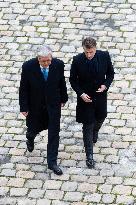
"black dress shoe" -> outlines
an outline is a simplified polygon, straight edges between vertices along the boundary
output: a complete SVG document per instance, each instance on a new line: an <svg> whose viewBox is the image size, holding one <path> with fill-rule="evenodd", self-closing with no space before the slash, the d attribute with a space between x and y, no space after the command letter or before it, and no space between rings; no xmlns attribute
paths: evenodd
<svg viewBox="0 0 136 205"><path fill-rule="evenodd" d="M94 168L94 163L95 165L93 158L92 160L90 159L85 161L87 162L86 163L87 167L91 169Z"/></svg>
<svg viewBox="0 0 136 205"><path fill-rule="evenodd" d="M34 150L34 141L27 140L26 143L28 151L31 152Z"/></svg>
<svg viewBox="0 0 136 205"><path fill-rule="evenodd" d="M52 170L56 175L62 175L63 173L59 166L55 164L53 165L48 165L48 169Z"/></svg>
<svg viewBox="0 0 136 205"><path fill-rule="evenodd" d="M94 168L95 163L93 159L92 155L89 155L86 160L86 163L87 167L91 169Z"/></svg>

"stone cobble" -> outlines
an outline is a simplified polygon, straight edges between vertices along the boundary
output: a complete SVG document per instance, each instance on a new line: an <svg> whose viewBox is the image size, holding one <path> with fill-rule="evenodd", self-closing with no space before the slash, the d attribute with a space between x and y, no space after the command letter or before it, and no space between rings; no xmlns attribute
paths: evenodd
<svg viewBox="0 0 136 205"><path fill-rule="evenodd" d="M0 62L0 166L0 205L103 205L107 204L118 205L136 205L136 152L136 60L136 0L95 0L91 1L87 0L63 0L59 1L55 0L0 0ZM24 119L19 112L18 97L18 92L22 62L35 56L36 50L38 46L45 43L51 46L55 56L61 59L65 62L65 75L68 89L69 99L62 111L60 141L58 160L64 172L63 176L57 176L47 169L46 153L47 149L47 132L43 131L37 137L35 141L35 149L31 154L26 150L25 135L26 128ZM82 125L75 122L76 96L72 90L69 83L69 73L72 57L82 51L82 47L81 43L83 36L87 36L92 35L98 42L98 49L109 50L115 70L115 78L109 90L108 97L108 115L100 131L99 139L94 148L94 158L96 162L95 169L90 170L86 167L85 160L85 153L83 148L82 133Z"/></svg>

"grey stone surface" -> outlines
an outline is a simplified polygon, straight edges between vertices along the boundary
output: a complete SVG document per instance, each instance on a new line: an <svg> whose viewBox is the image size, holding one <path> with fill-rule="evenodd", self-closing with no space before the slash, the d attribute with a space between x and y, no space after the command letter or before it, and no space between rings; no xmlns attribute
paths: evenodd
<svg viewBox="0 0 136 205"><path fill-rule="evenodd" d="M136 16L136 4L135 0L95 0L91 1L87 0L64 0L60 1L54 0L19 0L6 1L0 0L0 7L1 11L0 16L0 89L0 205L78 205L133 204L135 203L136 191L135 185L136 183L136 117L136 34L135 30ZM24 117L19 113L18 96L18 92L22 62L35 56L36 47L44 43L50 45L54 52L55 56L65 61L65 74L69 96L69 100L62 111L60 141L58 160L64 173L62 176L57 176L48 170L46 157L47 155L47 132L44 131L38 135L35 141L35 149L31 154L26 151L25 136L26 129ZM115 68L115 78L109 90L108 97L108 115L99 133L99 139L94 148L94 158L96 162L95 169L87 169L85 161L85 153L83 148L82 133L82 125L75 122L76 96L72 90L69 83L69 74L71 61L73 56L82 51L81 37L91 35L98 41L97 49L108 50L111 56L113 64Z"/></svg>

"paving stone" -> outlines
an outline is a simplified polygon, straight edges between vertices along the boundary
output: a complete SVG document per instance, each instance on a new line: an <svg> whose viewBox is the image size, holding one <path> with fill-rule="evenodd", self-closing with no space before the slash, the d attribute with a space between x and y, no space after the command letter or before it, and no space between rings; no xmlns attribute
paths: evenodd
<svg viewBox="0 0 136 205"><path fill-rule="evenodd" d="M27 180L26 184L25 182L25 187L28 188L37 188L38 189L42 187L43 182L40 180Z"/></svg>
<svg viewBox="0 0 136 205"><path fill-rule="evenodd" d="M59 190L62 184L62 182L61 181L51 180L46 180L46 181L43 186L44 189L55 189Z"/></svg>
<svg viewBox="0 0 136 205"><path fill-rule="evenodd" d="M18 177L22 178L26 179L24 178L29 179L30 177L30 179L34 177L35 173L34 175L34 172L28 171L18 171L16 175Z"/></svg>
<svg viewBox="0 0 136 205"><path fill-rule="evenodd" d="M77 184L78 186L77 182L64 182L61 187L61 190L66 191L75 191L77 188Z"/></svg>
<svg viewBox="0 0 136 205"><path fill-rule="evenodd" d="M52 205L70 205L70 203L68 202L66 202L58 200L53 200L52 203Z"/></svg>
<svg viewBox="0 0 136 205"><path fill-rule="evenodd" d="M119 157L117 156L111 155L109 155L107 156L105 161L107 162L118 163L119 159Z"/></svg>
<svg viewBox="0 0 136 205"><path fill-rule="evenodd" d="M44 160L43 157L29 157L28 162L28 163L32 164L30 163L35 164L43 163Z"/></svg>
<svg viewBox="0 0 136 205"><path fill-rule="evenodd" d="M17 188L23 187L25 180L21 178L10 178L10 179L7 184L7 186L12 187L19 187Z"/></svg>
<svg viewBox="0 0 136 205"><path fill-rule="evenodd" d="M87 202L92 202L99 203L101 199L101 194L95 193L94 194L86 195L85 196L84 201Z"/></svg>
<svg viewBox="0 0 136 205"><path fill-rule="evenodd" d="M0 196L6 196L7 192L8 194L9 188L8 187L0 187Z"/></svg>
<svg viewBox="0 0 136 205"><path fill-rule="evenodd" d="M132 195L136 196L136 188L134 186L132 193Z"/></svg>
<svg viewBox="0 0 136 205"><path fill-rule="evenodd" d="M17 196L15 197L20 196L26 196L26 195L28 191L28 189L24 188L11 188L10 191L10 196Z"/></svg>
<svg viewBox="0 0 136 205"><path fill-rule="evenodd" d="M39 189L35 188L37 189L31 189L30 194L29 192L28 197L32 198L36 198L34 199L38 198L36 199L42 198L45 192L45 190Z"/></svg>
<svg viewBox="0 0 136 205"><path fill-rule="evenodd" d="M35 200L27 199L22 199L24 200L18 199L20 200L17 200L18 205L36 205L36 201Z"/></svg>
<svg viewBox="0 0 136 205"><path fill-rule="evenodd" d="M130 186L117 185L113 188L112 193L119 194L130 195L132 190L131 186Z"/></svg>
<svg viewBox="0 0 136 205"><path fill-rule="evenodd" d="M54 174L52 174L51 177L51 179L56 180L60 180L65 181L69 180L69 175L68 174L64 174L60 176L58 176Z"/></svg>
<svg viewBox="0 0 136 205"><path fill-rule="evenodd" d="M26 163L27 161L27 157L23 156L12 156L11 158L11 162L14 163Z"/></svg>
<svg viewBox="0 0 136 205"><path fill-rule="evenodd" d="M135 197L131 196L119 195L121 196L117 196L116 203L120 204L118 203L122 204L120 203L124 203L127 204L125 203L129 204L133 204L134 202L134 198Z"/></svg>
<svg viewBox="0 0 136 205"><path fill-rule="evenodd" d="M9 154L14 155L20 155L18 156L22 155L20 156L24 155L24 154L26 150L23 149L11 148L9 152Z"/></svg>
<svg viewBox="0 0 136 205"><path fill-rule="evenodd" d="M1 198L0 201L0 205L8 205L9 204L16 205L16 199L15 198L5 197L3 198Z"/></svg>
<svg viewBox="0 0 136 205"><path fill-rule="evenodd" d="M90 176L88 180L89 183L96 184L96 183L98 184L101 183L99 184L104 183L104 177L98 176Z"/></svg>
<svg viewBox="0 0 136 205"><path fill-rule="evenodd" d="M112 152L112 155L116 155L117 154L117 150L113 148L102 148L101 151L102 154L111 154Z"/></svg>
<svg viewBox="0 0 136 205"><path fill-rule="evenodd" d="M76 166L76 161L74 160L64 160L61 162L62 166L71 167L72 166Z"/></svg>
<svg viewBox="0 0 136 205"><path fill-rule="evenodd" d="M46 205L44 204L49 205L51 204L51 201L47 199L41 199L37 200L37 205Z"/></svg>
<svg viewBox="0 0 136 205"><path fill-rule="evenodd" d="M4 177L0 177L0 187L5 187L8 181L8 178Z"/></svg>
<svg viewBox="0 0 136 205"><path fill-rule="evenodd" d="M4 147L1 147L0 150L0 154L7 154L9 151L9 149Z"/></svg>
<svg viewBox="0 0 136 205"><path fill-rule="evenodd" d="M15 170L9 169L3 169L1 173L0 174L0 175L7 176L8 177L9 176L13 176L11 177L15 176L16 173Z"/></svg>
<svg viewBox="0 0 136 205"><path fill-rule="evenodd" d="M102 198L102 202L106 204L110 203L114 203L113 202L115 198L115 195L109 194L104 194Z"/></svg>
<svg viewBox="0 0 136 205"><path fill-rule="evenodd" d="M87 205L87 203L85 202L74 202L70 205Z"/></svg>
<svg viewBox="0 0 136 205"><path fill-rule="evenodd" d="M17 171L21 170L22 171L27 170L31 167L29 165L23 164L16 164L16 169Z"/></svg>
<svg viewBox="0 0 136 205"><path fill-rule="evenodd" d="M64 192L59 190L46 190L45 197L48 199L59 199L57 200L61 199L60 200L63 198Z"/></svg>
<svg viewBox="0 0 136 205"><path fill-rule="evenodd" d="M113 148L127 148L129 146L129 142L113 142L112 145Z"/></svg>
<svg viewBox="0 0 136 205"><path fill-rule="evenodd" d="M109 177L106 179L106 183L109 184L121 184L123 182L123 178L121 177Z"/></svg>
<svg viewBox="0 0 136 205"><path fill-rule="evenodd" d="M111 165L109 163L99 162L101 163L96 163L96 165L95 165L97 169L101 169L101 173L102 171L104 176L105 175L107 175L107 174L111 176L112 174L113 176L113 170L111 169ZM105 174L104 173L103 171L105 171Z"/></svg>
<svg viewBox="0 0 136 205"><path fill-rule="evenodd" d="M1 168L10 169L14 169L14 167L15 167L13 163L8 163L8 157L6 158L5 156L5 158L2 165L1 164Z"/></svg>
<svg viewBox="0 0 136 205"><path fill-rule="evenodd" d="M79 191L83 193L83 192L94 193L96 192L97 186L98 185L86 183L82 183L78 185L78 187L77 191Z"/></svg>
<svg viewBox="0 0 136 205"><path fill-rule="evenodd" d="M77 182L86 182L88 180L88 177L83 175L80 175L80 177L78 175L72 175L71 178L72 181L75 181L76 180ZM88 182L91 183L91 180ZM94 181L92 180L92 181ZM92 183L93 183L93 182Z"/></svg>
<svg viewBox="0 0 136 205"><path fill-rule="evenodd" d="M67 192L64 197L64 200L69 201L81 201L83 196L83 194L79 192Z"/></svg>
<svg viewBox="0 0 136 205"><path fill-rule="evenodd" d="M132 178L128 178L124 179L124 180L123 184L125 185L129 185L132 186L130 185L135 186L136 182L136 179Z"/></svg>

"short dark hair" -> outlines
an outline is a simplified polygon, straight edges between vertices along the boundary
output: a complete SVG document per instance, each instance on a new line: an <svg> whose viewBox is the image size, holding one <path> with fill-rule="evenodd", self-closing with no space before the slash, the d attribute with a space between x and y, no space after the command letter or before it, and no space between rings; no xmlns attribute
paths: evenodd
<svg viewBox="0 0 136 205"><path fill-rule="evenodd" d="M87 37L83 39L82 42L82 46L88 49L95 47L96 47L97 44L95 39L94 39L90 37Z"/></svg>

